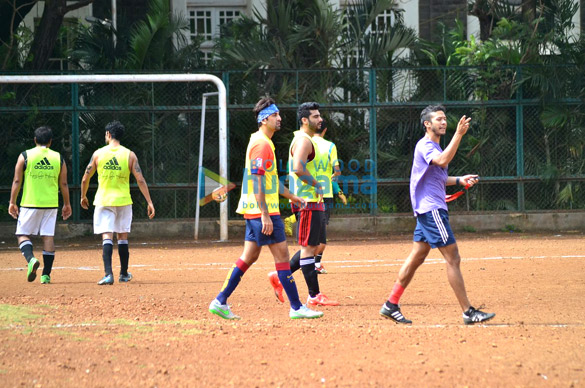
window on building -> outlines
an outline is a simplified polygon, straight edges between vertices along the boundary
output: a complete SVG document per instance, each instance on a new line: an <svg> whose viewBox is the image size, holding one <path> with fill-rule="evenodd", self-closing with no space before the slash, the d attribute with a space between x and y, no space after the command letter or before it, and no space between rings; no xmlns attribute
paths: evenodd
<svg viewBox="0 0 585 388"><path fill-rule="evenodd" d="M190 39L197 37L202 38L201 51L205 53L206 60L210 60L213 44L213 39L220 37L220 27L225 24L239 17L243 13L243 8L225 7L212 8L190 7L188 10L190 30Z"/></svg>
<svg viewBox="0 0 585 388"><path fill-rule="evenodd" d="M395 24L395 13L392 9L388 9L379 14L374 20L370 26L366 29L366 33L370 33L375 34L382 33L389 28ZM349 8L345 10L350 14L348 16L353 17L353 9Z"/></svg>
<svg viewBox="0 0 585 388"><path fill-rule="evenodd" d="M385 31L391 28L394 24L394 13L390 10L386 10L378 15L368 30L373 34L383 33Z"/></svg>

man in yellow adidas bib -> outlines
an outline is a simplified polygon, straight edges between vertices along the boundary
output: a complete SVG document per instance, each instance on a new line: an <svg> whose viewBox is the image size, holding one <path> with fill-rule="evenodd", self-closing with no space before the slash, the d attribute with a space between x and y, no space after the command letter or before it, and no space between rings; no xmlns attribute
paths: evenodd
<svg viewBox="0 0 585 388"><path fill-rule="evenodd" d="M326 187L323 194L324 209L324 217L323 221L321 242L316 251L315 258L315 266L318 274L326 274L327 272L321 262L324 251L327 243L326 228L329 223L330 216L334 203L334 193L338 195L342 201L345 198L338 185L333 180L333 178L341 175L340 165L337 154L337 148L334 143L325 139L324 137L327 131L327 127L325 121L323 121L320 128L317 129L312 139L317 146L319 158L314 159L317 174L316 179L325 184ZM335 193L334 182L337 187L337 193Z"/></svg>
<svg viewBox="0 0 585 388"><path fill-rule="evenodd" d="M36 272L40 264L34 256L32 243L30 239L31 235L40 235L43 240L43 259L44 265L41 280L41 284L49 284L51 272L55 256L54 235L58 206L58 193L60 188L63 199L62 217L65 221L71 214L71 210L67 180L67 169L63 159L59 153L49 148L52 142L53 134L51 128L44 126L35 129L34 138L36 147L25 151L19 155L15 168L8 211L13 218L18 219L16 234L20 249L28 264L27 279L30 283L36 279ZM16 201L24 178L24 186L19 210Z"/></svg>
<svg viewBox="0 0 585 388"><path fill-rule="evenodd" d="M89 202L86 196L91 178L97 170L98 176L98 188L94 201L95 208L93 221L94 233L102 235L103 257L105 275L98 283L98 285L110 285L114 283L112 267L113 233L117 233L118 249L121 267L119 282L129 282L133 277L128 271L129 256L128 241L128 235L131 231L132 213L132 202L129 183L130 173L135 177L139 188L147 203L147 213L150 220L155 216L155 210L149 192L148 186L144 178L135 153L119 144L126 128L118 121L113 121L106 125L105 141L107 145L95 151L84 173L81 184L81 208L89 209Z"/></svg>
<svg viewBox="0 0 585 388"><path fill-rule="evenodd" d="M297 228L298 242L301 247L290 260L290 268L292 274L301 268L309 293L306 306L336 306L340 303L330 298L320 291L319 282L315 265L315 255L320 244L325 242L325 232L323 196L325 185L316 178L318 175L315 160L319 161L321 158L319 149L313 139L316 132L321 126L323 120L319 111L320 105L315 102L305 102L298 107L297 117L301 125L300 129L294 132L294 137L289 148L289 159L288 166L290 191L303 199L307 202L305 206L300 208L291 202L292 211L296 216L298 223ZM276 291L277 282L270 282Z"/></svg>

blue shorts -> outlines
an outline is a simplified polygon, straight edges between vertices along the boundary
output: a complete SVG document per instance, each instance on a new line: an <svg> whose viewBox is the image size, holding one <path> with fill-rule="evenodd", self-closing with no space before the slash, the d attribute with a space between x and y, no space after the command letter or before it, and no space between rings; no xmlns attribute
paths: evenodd
<svg viewBox="0 0 585 388"><path fill-rule="evenodd" d="M246 226L245 241L251 241L256 242L258 246L270 245L286 241L286 237L283 223L281 219L280 215L270 216L273 224L273 231L271 235L262 234L262 223L261 218L246 219Z"/></svg>
<svg viewBox="0 0 585 388"><path fill-rule="evenodd" d="M455 243L456 241L449 223L449 216L447 211L443 209L438 209L425 213L417 215L417 224L414 233L413 241L428 243L433 248L437 248L447 246Z"/></svg>

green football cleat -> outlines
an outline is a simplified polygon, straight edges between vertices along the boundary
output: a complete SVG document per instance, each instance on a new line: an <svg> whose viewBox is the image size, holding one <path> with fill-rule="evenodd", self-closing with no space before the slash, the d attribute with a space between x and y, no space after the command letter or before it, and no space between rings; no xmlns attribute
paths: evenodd
<svg viewBox="0 0 585 388"><path fill-rule="evenodd" d="M36 258L32 257L28 264L27 277L28 282L33 282L36 278L37 275L36 272L40 265L39 261Z"/></svg>
<svg viewBox="0 0 585 388"><path fill-rule="evenodd" d="M232 313L230 308L229 305L225 304L222 305L217 299L214 299L211 303L209 307L209 311L214 314L224 319L231 320L237 320L241 318L241 317L236 315Z"/></svg>
<svg viewBox="0 0 585 388"><path fill-rule="evenodd" d="M323 312L311 310L305 305L301 305L301 306L298 310L290 309L289 316L292 319L315 319L320 318L323 316Z"/></svg>
<svg viewBox="0 0 585 388"><path fill-rule="evenodd" d="M41 284L50 284L51 282L50 276L48 275L42 275L41 278Z"/></svg>

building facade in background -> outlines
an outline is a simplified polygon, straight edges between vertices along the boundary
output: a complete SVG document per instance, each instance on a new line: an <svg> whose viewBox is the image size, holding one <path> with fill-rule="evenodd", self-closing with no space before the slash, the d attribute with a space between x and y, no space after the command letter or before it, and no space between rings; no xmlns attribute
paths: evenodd
<svg viewBox="0 0 585 388"><path fill-rule="evenodd" d="M252 15L254 8L264 14L266 2L271 0L169 0L173 12L185 15L189 23L189 40L201 39L201 48L206 60L211 59L213 48L213 39L220 35L220 26L243 14ZM476 17L468 14L468 0L396 0L395 6L404 10L404 21L406 26L416 31L418 36L431 41L439 23L452 27L457 19L464 21L468 38L472 35L479 39L479 23ZM78 23L87 23L86 18L91 16L99 18L112 20L110 0L96 0L94 3L67 14L65 20L66 25L72 26ZM116 10L118 23L130 25L144 16L148 7L148 0L117 0ZM60 38L54 56L51 60L53 70L66 70L66 62L63 53L72 46L74 37L68 35ZM44 2L40 1L22 22L33 29L42 16ZM583 7L574 15L576 37L583 30L585 11ZM329 0L334 8L339 9L346 7L353 0ZM391 25L391 13L385 12L379 15L380 20L378 25ZM507 0L513 5L521 7L521 0ZM585 0L577 0L582 4Z"/></svg>

